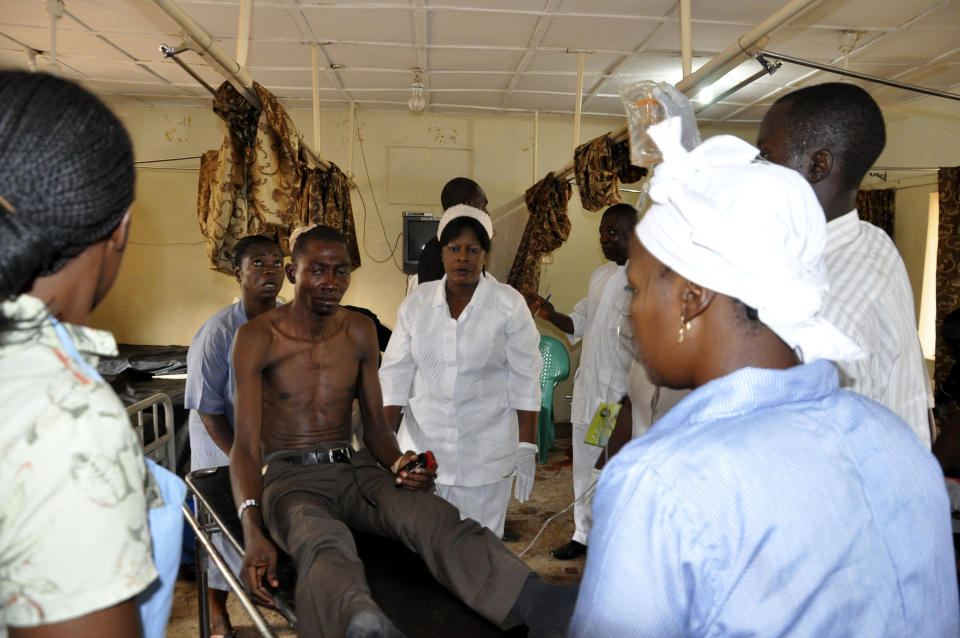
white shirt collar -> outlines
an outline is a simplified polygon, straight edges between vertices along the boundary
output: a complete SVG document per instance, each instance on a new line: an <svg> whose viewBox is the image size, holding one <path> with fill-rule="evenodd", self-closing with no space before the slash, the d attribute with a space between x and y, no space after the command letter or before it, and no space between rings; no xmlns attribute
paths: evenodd
<svg viewBox="0 0 960 638"><path fill-rule="evenodd" d="M825 252L830 253L838 248L855 240L860 232L860 227L858 214L856 209L853 210L843 215L832 220L827 223L827 237L826 241Z"/></svg>

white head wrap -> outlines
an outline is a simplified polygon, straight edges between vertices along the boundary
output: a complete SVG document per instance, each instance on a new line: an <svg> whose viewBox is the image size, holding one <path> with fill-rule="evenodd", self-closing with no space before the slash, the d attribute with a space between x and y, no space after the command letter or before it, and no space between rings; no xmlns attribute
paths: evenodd
<svg viewBox="0 0 960 638"><path fill-rule="evenodd" d="M863 358L864 354L852 341L818 313L829 282L823 256L826 240L825 216L810 185L795 171L757 159L758 151L752 145L732 136L714 136L689 153L681 146L681 118L672 118L647 130L663 154L664 162L656 167L651 183L650 196L654 203L635 230L644 247L664 264L691 281L737 299L758 311L759 319L808 362L819 359L840 360Z"/></svg>
<svg viewBox="0 0 960 638"><path fill-rule="evenodd" d="M446 209L443 214L440 220L437 231L437 238L439 239L444 229L449 222L458 217L470 217L478 220L487 233L488 237L492 239L493 235L493 227L489 214L484 211L465 204L458 204Z"/></svg>

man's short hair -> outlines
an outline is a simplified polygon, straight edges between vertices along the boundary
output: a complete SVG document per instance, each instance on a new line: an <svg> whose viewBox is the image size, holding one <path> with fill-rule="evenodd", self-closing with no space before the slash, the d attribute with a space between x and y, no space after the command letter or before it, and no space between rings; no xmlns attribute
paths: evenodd
<svg viewBox="0 0 960 638"><path fill-rule="evenodd" d="M794 158L804 157L809 151L821 148L829 149L839 163L843 185L847 189L857 188L885 146L885 128L882 113L873 98L863 89L851 84L835 82L806 87L780 98L774 105L785 104L789 107L783 117L788 136L788 150Z"/></svg>
<svg viewBox="0 0 960 638"><path fill-rule="evenodd" d="M473 205L475 199L482 191L481 187L474 181L468 178L462 177L457 177L450 180L443 188L441 194L441 203L444 210L459 204L469 204Z"/></svg>
<svg viewBox="0 0 960 638"><path fill-rule="evenodd" d="M302 253L307 243L313 241L339 243L347 247L348 245L345 235L340 231L330 226L322 225L318 225L310 229L301 233L297 238L291 254L293 261Z"/></svg>
<svg viewBox="0 0 960 638"><path fill-rule="evenodd" d="M240 239L234 248L232 263L234 268L240 268L244 258L254 246L261 245L269 245L279 251L279 246L276 240L271 237L263 235L252 235Z"/></svg>
<svg viewBox="0 0 960 638"><path fill-rule="evenodd" d="M633 225L637 224L638 218L638 210L633 206L626 203L618 203L607 208L604 212L602 216L612 215L621 218L625 219Z"/></svg>

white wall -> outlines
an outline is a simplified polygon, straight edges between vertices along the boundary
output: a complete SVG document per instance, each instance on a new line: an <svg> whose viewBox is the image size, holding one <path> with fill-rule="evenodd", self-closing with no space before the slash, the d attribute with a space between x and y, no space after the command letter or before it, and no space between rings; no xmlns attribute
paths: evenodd
<svg viewBox="0 0 960 638"><path fill-rule="evenodd" d="M356 272L344 302L369 308L390 326L405 290L405 278L389 259L382 264L401 229L401 214L406 208L440 213L439 191L433 203L391 201L388 197L388 150L393 146L470 150L474 178L486 188L492 213L520 195L533 183L533 117L524 115L452 115L357 111L361 142L354 145L354 172L359 191L354 191L353 204L364 265ZM140 165L131 242L116 287L90 319L94 325L112 330L120 342L144 344L188 344L200 323L236 297L237 285L231 277L209 270L196 216L197 159L162 165ZM879 164L902 166L960 165L960 112L950 103L932 98L887 113L888 144ZM220 146L224 129L219 119L208 109L121 107L116 110L131 132L138 160L192 156ZM551 294L557 309L569 311L585 293L590 272L603 262L597 236L600 214L583 211L575 187L569 210L572 226L571 237L543 268L540 293ZM917 188L898 191L896 237L916 291L919 296L926 220L924 199L929 190ZM541 116L538 153L540 175L565 165L572 156L572 118ZM348 170L349 132L347 111L323 111L320 154ZM583 119L582 142L620 126L617 119ZM755 143L757 126L703 126L704 137L727 132ZM308 140L312 140L312 116L307 110L290 113ZM558 420L568 419L568 404L561 399L555 402ZM558 388L557 397L571 394L570 379ZM541 331L561 337L554 328L538 319ZM580 348L571 348L572 370L576 369ZM293 295L288 284L280 294L288 299ZM184 170L159 170L163 166L182 166ZM376 207L387 230L384 237ZM411 184L398 192L418 190ZM443 181L456 175L432 176ZM624 197L632 203L636 195Z"/></svg>

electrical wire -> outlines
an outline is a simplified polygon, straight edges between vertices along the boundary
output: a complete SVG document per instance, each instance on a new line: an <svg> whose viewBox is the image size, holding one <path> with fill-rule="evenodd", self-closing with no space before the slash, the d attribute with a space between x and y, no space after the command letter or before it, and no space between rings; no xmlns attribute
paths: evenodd
<svg viewBox="0 0 960 638"><path fill-rule="evenodd" d="M402 230L393 243L390 254L386 257L382 259L378 259L372 256L366 246L366 223L367 211L363 197L359 187L357 189L357 193L360 199L364 215L362 224L364 239L363 245L364 251L369 258L376 263L384 263L390 260L394 255L399 241L403 234ZM396 266L396 262L394 259L394 263ZM387 238L388 244L389 246L389 241Z"/></svg>
<svg viewBox="0 0 960 638"><path fill-rule="evenodd" d="M596 480L587 487L581 495L558 512L549 517L542 525L537 533L527 546L518 554L518 558L524 556L532 547L540 537L548 525L560 516L570 510L577 502L585 499L591 497L596 488L597 482Z"/></svg>
<svg viewBox="0 0 960 638"><path fill-rule="evenodd" d="M171 158L167 158L151 160L139 160L134 162L135 165L148 164L168 162L197 159L201 159L203 157L200 155L193 156L188 156Z"/></svg>
<svg viewBox="0 0 960 638"><path fill-rule="evenodd" d="M363 142L360 134L358 118L354 118L354 126L368 184L385 242L390 246L390 242L381 213L380 213L365 156ZM380 260L372 256L367 246L366 220L368 215L366 207L358 186L357 191L360 197L364 212L364 216L362 225L363 233L363 248L366 255L376 263L384 263L390 258L393 262L398 271L403 272L401 265L396 260L396 252L402 232L397 237L393 244L388 256L384 259Z"/></svg>
<svg viewBox="0 0 960 638"><path fill-rule="evenodd" d="M537 533L527 546L517 556L522 557L534 545L548 525L575 505L578 501L582 501L592 496L593 492L595 491L598 480L597 478L587 487L581 495L558 512L549 517L542 525ZM615 360L619 352L622 341L622 323L625 312L622 309L618 315L617 324L617 346L614 355ZM609 452L608 448L609 440L609 436L603 447L604 461L605 465L609 460ZM612 386L612 377L606 388L605 396L609 398L609 393ZM658 392L652 401L657 401L659 397ZM629 287L625 287L625 291L629 291Z"/></svg>

